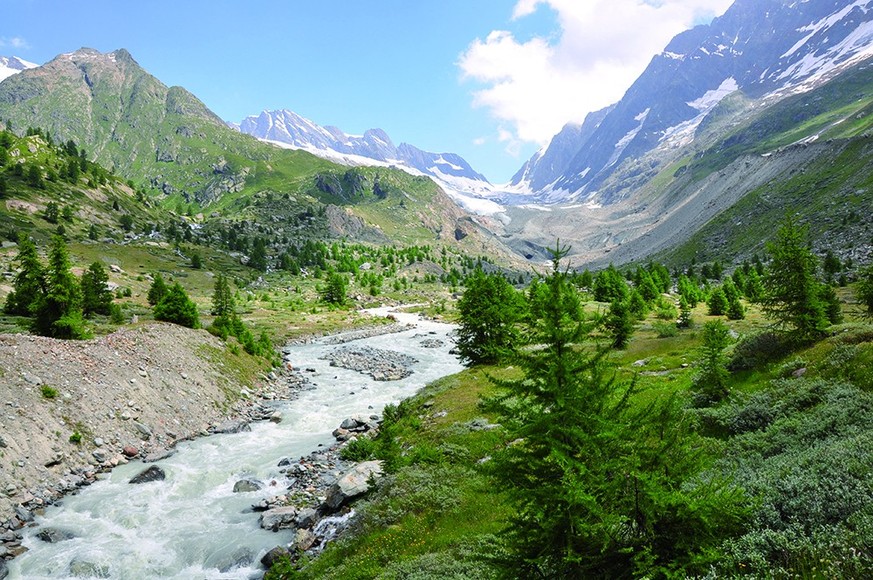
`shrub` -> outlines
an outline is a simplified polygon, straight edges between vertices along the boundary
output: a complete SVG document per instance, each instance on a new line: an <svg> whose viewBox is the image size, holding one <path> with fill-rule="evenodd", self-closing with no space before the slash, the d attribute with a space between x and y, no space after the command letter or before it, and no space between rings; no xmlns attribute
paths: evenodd
<svg viewBox="0 0 873 580"><path fill-rule="evenodd" d="M678 335L678 329L676 324L672 324L665 322L659 321L655 321L652 326L656 333L659 338L668 338L673 337Z"/></svg>
<svg viewBox="0 0 873 580"><path fill-rule="evenodd" d="M70 436L69 438L69 442L72 443L76 444L80 444L83 438L82 434L78 431L74 431Z"/></svg>
<svg viewBox="0 0 873 580"><path fill-rule="evenodd" d="M41 385L41 393L44 398L49 399L55 399L58 395L58 390L48 385Z"/></svg>
<svg viewBox="0 0 873 580"><path fill-rule="evenodd" d="M790 352L790 347L785 338L774 332L767 331L762 333L750 336L743 339L735 346L732 358L726 367L733 372L757 368L769 363Z"/></svg>
<svg viewBox="0 0 873 580"><path fill-rule="evenodd" d="M376 455L377 446L375 441L370 437L363 436L352 440L340 449L340 457L347 461L354 461L358 462L373 459Z"/></svg>

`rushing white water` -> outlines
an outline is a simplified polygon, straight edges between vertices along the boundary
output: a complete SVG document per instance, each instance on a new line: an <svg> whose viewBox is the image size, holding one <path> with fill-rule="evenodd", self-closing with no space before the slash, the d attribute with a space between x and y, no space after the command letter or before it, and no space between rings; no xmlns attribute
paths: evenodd
<svg viewBox="0 0 873 580"><path fill-rule="evenodd" d="M385 405L411 395L426 384L463 368L449 351L453 343L446 336L452 327L396 313L401 322L415 323L414 330L363 339L355 343L407 354L417 359L412 376L399 381L377 382L364 374L333 367L318 357L336 347L316 342L294 347L291 360L296 368L314 368L316 372L307 374L317 388L301 392L299 398L279 407L284 419L278 424L263 422L252 424L251 432L213 436L179 444L177 454L156 463L168 473L165 481L130 486L129 479L144 469L143 463L135 462L116 468L104 479L48 509L44 517L37 518L38 527L27 530L24 542L29 551L9 563L10 579L101 577L139 580L153 578L204 579L260 578L263 572L258 561L267 550L290 541L290 531L275 533L259 529L258 514L249 511L251 504L282 492L284 479L276 465L282 457L298 458L334 441L330 434L346 416L379 413ZM276 484L258 492L232 493L234 483L245 476ZM44 525L73 533L74 537L51 545L34 536ZM422 332L445 343L441 348L422 348Z"/></svg>

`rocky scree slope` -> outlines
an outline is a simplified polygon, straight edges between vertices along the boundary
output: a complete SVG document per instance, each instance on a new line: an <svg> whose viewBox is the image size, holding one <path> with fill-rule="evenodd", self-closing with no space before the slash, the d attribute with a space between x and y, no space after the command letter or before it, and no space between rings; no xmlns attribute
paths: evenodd
<svg viewBox="0 0 873 580"><path fill-rule="evenodd" d="M225 362L227 345L203 330L193 331L173 324L154 323L124 329L90 341L64 341L29 335L0 335L0 522L11 518L19 504L37 505L57 498L58 493L82 480L82 474L108 468L132 456L143 456L169 448L174 442L206 432L232 417L245 419L251 416L254 393L237 381ZM81 434L81 443L70 442L73 433Z"/></svg>

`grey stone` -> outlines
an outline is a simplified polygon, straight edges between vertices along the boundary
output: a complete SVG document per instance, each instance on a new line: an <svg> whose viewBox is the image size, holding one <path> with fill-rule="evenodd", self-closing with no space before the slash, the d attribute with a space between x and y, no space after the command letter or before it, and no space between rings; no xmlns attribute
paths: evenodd
<svg viewBox="0 0 873 580"><path fill-rule="evenodd" d="M139 422L134 422L133 424L143 440L149 440L152 436L152 430L147 426Z"/></svg>
<svg viewBox="0 0 873 580"><path fill-rule="evenodd" d="M72 533L67 531L49 527L41 530L35 536L46 543L56 543L71 539L75 537Z"/></svg>
<svg viewBox="0 0 873 580"><path fill-rule="evenodd" d="M102 450L95 450L91 453L95 460L101 463L107 461L107 457L105 452Z"/></svg>
<svg viewBox="0 0 873 580"><path fill-rule="evenodd" d="M0 560L0 580L7 578L9 572L5 560Z"/></svg>
<svg viewBox="0 0 873 580"><path fill-rule="evenodd" d="M328 490L325 502L331 509L336 509L351 499L367 492L372 478L378 478L383 474L381 461L367 461L359 464L342 474Z"/></svg>
<svg viewBox="0 0 873 580"><path fill-rule="evenodd" d="M240 547L230 555L226 563L221 564L217 567L221 573L227 573L234 569L247 566L254 562L255 556L254 552L250 548L244 547Z"/></svg>
<svg viewBox="0 0 873 580"><path fill-rule="evenodd" d="M317 540L317 537L310 530L304 529L298 529L295 534L293 544L298 551L305 551L311 548Z"/></svg>
<svg viewBox="0 0 873 580"><path fill-rule="evenodd" d="M353 418L345 418L340 425L339 429L350 430L358 427L358 421Z"/></svg>
<svg viewBox="0 0 873 580"><path fill-rule="evenodd" d="M276 508L263 512L260 518L260 524L263 529L274 531L281 529L287 529L295 527L297 513L297 509L292 506L285 506Z"/></svg>
<svg viewBox="0 0 873 580"><path fill-rule="evenodd" d="M134 484L138 484L156 481L161 481L165 479L166 475L163 469L154 465L149 467L132 478L128 483Z"/></svg>
<svg viewBox="0 0 873 580"><path fill-rule="evenodd" d="M261 559L261 563L265 568L269 569L278 561L291 555L290 551L286 548L281 546L277 546L266 553Z"/></svg>
<svg viewBox="0 0 873 580"><path fill-rule="evenodd" d="M28 509L21 505L15 506L15 511L16 517L20 520L25 523L33 521L33 515Z"/></svg>
<svg viewBox="0 0 873 580"><path fill-rule="evenodd" d="M233 493L250 492L258 491L264 488L264 484L258 481L249 479L243 479L245 480L240 480L235 483L233 489Z"/></svg>
<svg viewBox="0 0 873 580"><path fill-rule="evenodd" d="M110 578L109 568L108 566L83 560L73 560L69 566L69 572L70 576L82 578Z"/></svg>
<svg viewBox="0 0 873 580"><path fill-rule="evenodd" d="M302 528L310 528L315 525L318 519L318 515L317 511L313 508L305 508L298 513L297 518L297 525Z"/></svg>

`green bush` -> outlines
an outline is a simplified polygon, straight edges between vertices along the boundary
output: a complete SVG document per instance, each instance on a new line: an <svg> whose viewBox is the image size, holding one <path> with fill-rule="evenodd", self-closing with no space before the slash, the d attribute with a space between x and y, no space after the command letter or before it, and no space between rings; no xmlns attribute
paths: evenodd
<svg viewBox="0 0 873 580"><path fill-rule="evenodd" d="M59 393L56 389L48 385L41 385L41 393L44 398L49 399L53 399L57 397Z"/></svg>
<svg viewBox="0 0 873 580"><path fill-rule="evenodd" d="M653 329L656 333L659 338L668 338L673 337L678 335L678 327L674 322L673 324L661 321L655 321L652 325Z"/></svg>
<svg viewBox="0 0 873 580"><path fill-rule="evenodd" d="M359 437L350 441L340 449L340 457L347 461L354 461L358 462L372 459L376 456L377 446L376 442L370 437Z"/></svg>
<svg viewBox="0 0 873 580"><path fill-rule="evenodd" d="M78 431L74 431L70 436L69 438L69 442L72 443L76 444L80 444L83 438L82 434Z"/></svg>
<svg viewBox="0 0 873 580"><path fill-rule="evenodd" d="M743 338L734 348L733 355L726 368L733 372L758 368L787 354L792 350L784 337L774 332L766 331L761 333Z"/></svg>

